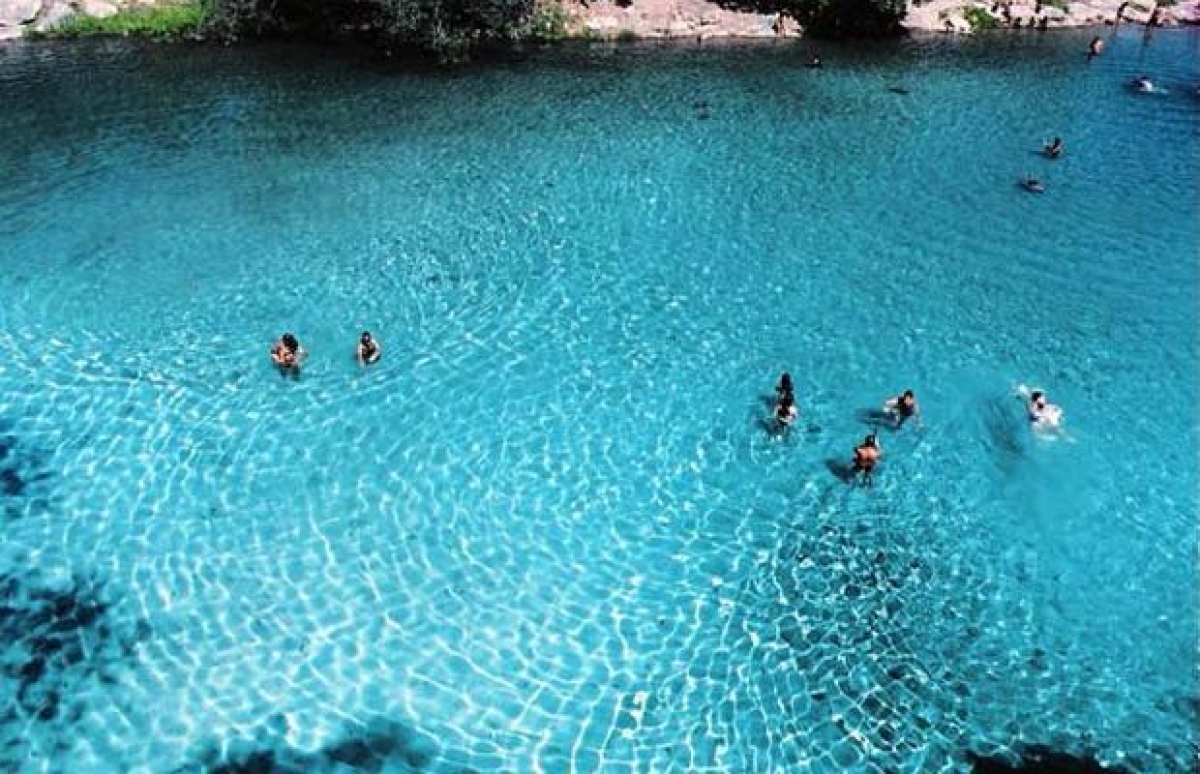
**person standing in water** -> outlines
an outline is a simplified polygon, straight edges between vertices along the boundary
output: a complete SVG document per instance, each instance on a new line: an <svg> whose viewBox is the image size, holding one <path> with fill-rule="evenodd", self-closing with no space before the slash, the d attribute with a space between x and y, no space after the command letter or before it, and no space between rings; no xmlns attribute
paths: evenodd
<svg viewBox="0 0 1200 774"><path fill-rule="evenodd" d="M854 450L854 455L852 466L854 474L862 479L863 485L869 487L873 485L873 471L882 455L882 450L874 433L865 438Z"/></svg>
<svg viewBox="0 0 1200 774"><path fill-rule="evenodd" d="M910 389L905 391L900 395L885 402L884 409L892 418L894 427L898 428L910 419L915 419L917 426L921 428L920 408L915 398L914 392Z"/></svg>
<svg viewBox="0 0 1200 774"><path fill-rule="evenodd" d="M380 345L373 338L370 332L364 331L361 335L358 343L356 347L356 358L360 365L368 365L376 363L381 357L382 353Z"/></svg>
<svg viewBox="0 0 1200 774"><path fill-rule="evenodd" d="M299 343L295 336L289 332L283 334L271 349L271 359L283 375L298 376L302 364L307 357L308 353Z"/></svg>

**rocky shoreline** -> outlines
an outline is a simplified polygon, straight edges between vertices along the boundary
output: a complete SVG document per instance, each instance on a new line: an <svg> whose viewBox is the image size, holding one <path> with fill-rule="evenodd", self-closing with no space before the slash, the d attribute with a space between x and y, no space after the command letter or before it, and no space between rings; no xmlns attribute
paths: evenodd
<svg viewBox="0 0 1200 774"><path fill-rule="evenodd" d="M49 33L68 18L80 14L97 18L104 18L114 15L125 8L154 6L155 2L124 0L0 0L0 40L18 38L31 33Z"/></svg>
<svg viewBox="0 0 1200 774"><path fill-rule="evenodd" d="M549 0L558 3L565 20L565 34L569 37L612 38L678 38L701 39L717 37L763 38L799 36L801 29L789 18L728 9L707 0ZM1094 26L1115 22L1119 11L1124 21L1146 23L1154 12L1160 25L1200 24L1200 0L1188 0L1172 6L1104 0L1057 1L1017 0L997 2L970 0L915 0L910 3L904 26L911 30L962 33L972 32L982 21L1000 27L1027 28L1032 24L1042 28ZM0 40L18 38L31 33L49 34L65 20L78 14L102 19L120 12L176 4L180 0L0 0Z"/></svg>

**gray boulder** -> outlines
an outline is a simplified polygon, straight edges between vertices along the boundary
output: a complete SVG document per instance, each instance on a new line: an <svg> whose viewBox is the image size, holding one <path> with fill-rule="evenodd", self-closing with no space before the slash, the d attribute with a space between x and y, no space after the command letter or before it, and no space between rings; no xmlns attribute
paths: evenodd
<svg viewBox="0 0 1200 774"><path fill-rule="evenodd" d="M18 37L22 34L23 25L30 23L37 17L42 8L42 0L0 0L0 40Z"/></svg>

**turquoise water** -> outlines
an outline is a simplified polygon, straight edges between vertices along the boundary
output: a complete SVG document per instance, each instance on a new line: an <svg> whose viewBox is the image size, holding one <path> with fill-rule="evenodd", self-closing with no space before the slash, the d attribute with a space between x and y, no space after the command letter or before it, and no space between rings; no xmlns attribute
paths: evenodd
<svg viewBox="0 0 1200 774"><path fill-rule="evenodd" d="M1038 744L1145 772L1192 771L1197 742L1197 534L1199 36L1164 30L1147 45L1131 30L1085 64L1086 33L822 49L826 70L804 70L797 46L549 49L515 61L441 72L400 71L298 49L145 48L126 43L0 47L0 660L0 770L18 772L966 772L969 754L1010 756ZM880 431L886 455L870 490L834 475L867 429L863 415L906 386L922 400L924 426ZM1035 437L1013 392L1020 383L1043 387L1065 410L1065 439ZM802 420L785 439L764 431L772 385L782 369L795 375ZM278 378L266 350L287 329L313 353L299 381ZM360 371L351 348L364 327L384 344L383 362ZM1136 95L1122 84L1145 71L1168 93ZM1055 133L1066 138L1066 156L1052 163L1034 152ZM1015 186L1024 173L1047 182L1043 197Z"/></svg>

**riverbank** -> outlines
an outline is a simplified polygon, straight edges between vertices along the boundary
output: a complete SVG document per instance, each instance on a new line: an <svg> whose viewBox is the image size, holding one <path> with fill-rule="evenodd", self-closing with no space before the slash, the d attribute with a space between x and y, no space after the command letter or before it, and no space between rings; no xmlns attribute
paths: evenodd
<svg viewBox="0 0 1200 774"><path fill-rule="evenodd" d="M792 18L732 9L704 0L635 0L631 3L606 0L546 0L535 15L544 21L550 37L617 39L695 38L702 39L720 37L751 38L796 37L803 32ZM1200 24L1200 0L1172 5L1139 4L1110 0L1087 0L1083 2L1024 0L1005 3L934 0L910 3L903 26L908 30L964 33L993 28L1050 28L1095 26L1114 23L1120 13L1123 22L1146 23L1156 13L1159 25ZM198 4L176 0L7 0L0 8L0 40L29 36L75 34L129 34L159 37L184 34L198 27L203 15Z"/></svg>
<svg viewBox="0 0 1200 774"><path fill-rule="evenodd" d="M198 32L205 16L201 3L189 0L8 0L0 9L0 40L24 37L71 37L97 35L127 35L152 38L178 37Z"/></svg>
<svg viewBox="0 0 1200 774"><path fill-rule="evenodd" d="M799 36L802 31L792 19L775 15L731 10L704 0L637 0L629 4L605 0L565 0L561 5L569 19L568 33L575 36L657 38L760 37ZM1195 1L1170 5L1148 2L1143 5L1115 0L1087 0L1083 2L1024 0L1006 3L986 1L933 0L910 3L903 24L906 29L916 31L967 33L986 28L1027 28L1031 26L1049 28L1098 26L1115 22L1119 13L1125 22L1146 23L1157 8L1159 25L1200 24L1200 2Z"/></svg>

